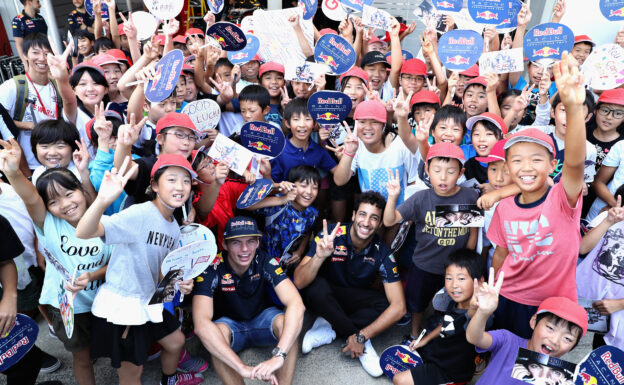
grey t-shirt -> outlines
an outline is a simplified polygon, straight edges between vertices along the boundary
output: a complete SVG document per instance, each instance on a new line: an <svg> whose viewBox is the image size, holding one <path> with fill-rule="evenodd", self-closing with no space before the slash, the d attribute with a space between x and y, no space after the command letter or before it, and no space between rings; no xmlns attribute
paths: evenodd
<svg viewBox="0 0 624 385"><path fill-rule="evenodd" d="M163 216L154 204L150 201L141 204L137 204L111 216L102 217L101 222L105 229L104 243L109 244L115 244L108 266L104 287L113 292L126 297L140 298L141 302L147 303L155 291L158 281L161 264L165 257L178 246L180 234L179 226L172 216L169 222Z"/></svg>
<svg viewBox="0 0 624 385"><path fill-rule="evenodd" d="M454 196L443 197L437 195L432 188L416 192L397 208L403 218L414 222L415 238L417 242L411 261L420 269L433 274L444 275L444 266L451 253L458 249L465 247L469 237L469 228L437 228L435 220L435 205L454 204L475 204L479 194L473 189L462 187Z"/></svg>

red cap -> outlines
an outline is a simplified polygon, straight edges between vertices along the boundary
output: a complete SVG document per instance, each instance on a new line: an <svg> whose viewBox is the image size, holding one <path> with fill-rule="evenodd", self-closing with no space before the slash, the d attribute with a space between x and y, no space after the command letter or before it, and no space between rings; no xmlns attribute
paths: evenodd
<svg viewBox="0 0 624 385"><path fill-rule="evenodd" d="M459 74L464 76L471 77L477 77L480 75L479 68L478 64L475 64L466 70L459 72Z"/></svg>
<svg viewBox="0 0 624 385"><path fill-rule="evenodd" d="M190 164L192 165L195 161L200 152L203 152L205 148L205 146L201 146L200 148L192 151L191 156L191 160Z"/></svg>
<svg viewBox="0 0 624 385"><path fill-rule="evenodd" d="M399 35L405 31L406 29L407 31L407 25L403 23L400 23L400 28ZM385 36L383 40L384 41L389 43L391 40L389 32L386 32Z"/></svg>
<svg viewBox="0 0 624 385"><path fill-rule="evenodd" d="M409 74L414 75L427 76L427 72L426 65L422 60L415 58L404 61L399 74Z"/></svg>
<svg viewBox="0 0 624 385"><path fill-rule="evenodd" d="M186 42L186 37L182 35L177 35L173 38L173 42L176 43L185 44Z"/></svg>
<svg viewBox="0 0 624 385"><path fill-rule="evenodd" d="M189 129L195 132L199 132L195 125L187 114L174 112L170 112L158 120L156 127L156 133L159 134L163 129L171 127L181 127Z"/></svg>
<svg viewBox="0 0 624 385"><path fill-rule="evenodd" d="M412 106L417 103L441 104L439 97L436 93L427 89L422 89L413 95L409 105Z"/></svg>
<svg viewBox="0 0 624 385"><path fill-rule="evenodd" d="M185 57L184 56L183 63L183 64L187 64L189 61L194 60L196 59L195 55L190 55Z"/></svg>
<svg viewBox="0 0 624 385"><path fill-rule="evenodd" d="M184 73L185 72L190 73L194 73L194 67L188 64L184 63L182 68L181 71L183 75Z"/></svg>
<svg viewBox="0 0 624 385"><path fill-rule="evenodd" d="M372 119L382 123L386 123L387 119L387 115L385 106L381 101L377 100L367 100L358 104L354 113L353 117L355 120L366 119Z"/></svg>
<svg viewBox="0 0 624 385"><path fill-rule="evenodd" d="M507 139L507 141L504 146L505 150L509 149L513 144L524 142L536 143L546 148L554 157L555 153L554 148L555 150L553 139L548 135L538 129L534 128L530 128L517 132Z"/></svg>
<svg viewBox="0 0 624 385"><path fill-rule="evenodd" d="M75 66L72 71L72 75L78 70L82 68L89 68L93 69L97 71L103 76L105 76L103 69L98 65L94 63L90 60L87 60Z"/></svg>
<svg viewBox="0 0 624 385"><path fill-rule="evenodd" d="M106 54L113 56L119 62L126 62L127 65L130 66L132 65L132 60L128 58L124 52L122 50L118 49L110 49L106 51Z"/></svg>
<svg viewBox="0 0 624 385"><path fill-rule="evenodd" d="M166 37L163 35L156 35L155 34L156 40L160 46L161 45L164 46L166 41Z"/></svg>
<svg viewBox="0 0 624 385"><path fill-rule="evenodd" d="M343 79L349 77L356 77L362 80L367 86L368 82L368 73L359 67L354 66L346 72L340 76L339 81L340 79L340 83L342 83Z"/></svg>
<svg viewBox="0 0 624 385"><path fill-rule="evenodd" d="M588 316L584 307L566 297L549 297L542 301L536 314L547 312L551 313L565 320L578 326L582 329L582 333L580 337L582 337L586 334L588 326Z"/></svg>
<svg viewBox="0 0 624 385"><path fill-rule="evenodd" d="M326 34L337 34L339 33L335 30L330 28L324 28L319 31L319 34L322 36Z"/></svg>
<svg viewBox="0 0 624 385"><path fill-rule="evenodd" d="M602 92L598 100L598 103L604 103L620 105L624 106L624 89L620 88L615 88L617 89L606 90Z"/></svg>
<svg viewBox="0 0 624 385"><path fill-rule="evenodd" d="M583 42L589 43L592 47L595 47L596 45L591 38L587 35L579 35L574 37L574 44L575 44Z"/></svg>
<svg viewBox="0 0 624 385"><path fill-rule="evenodd" d="M487 81L484 77L478 76L472 79L471 79L465 83L464 92L465 93L469 86L472 85L477 84L487 87Z"/></svg>
<svg viewBox="0 0 624 385"><path fill-rule="evenodd" d="M505 161L505 152L504 148L506 141L504 139L497 142L493 147L487 157L475 157L476 160L480 162L487 163L499 161Z"/></svg>
<svg viewBox="0 0 624 385"><path fill-rule="evenodd" d="M105 117L109 117L117 119L123 122L123 118L122 117L117 111L111 110L107 110L103 113ZM94 117L88 121L85 126L85 131L90 142L91 140L91 129L94 123L96 118Z"/></svg>
<svg viewBox="0 0 624 385"><path fill-rule="evenodd" d="M152 178L157 171L162 168L173 166L181 167L187 170L190 174L192 178L197 178L197 173L193 170L191 165L186 158L181 155L177 154L167 154L163 153L159 155L159 156L151 171L151 176Z"/></svg>
<svg viewBox="0 0 624 385"><path fill-rule="evenodd" d="M259 56L259 55L256 54L250 61L258 61L260 64L262 61Z"/></svg>
<svg viewBox="0 0 624 385"><path fill-rule="evenodd" d="M497 126L501 130L503 135L507 134L508 128L503 119L503 118L495 114L489 112L485 112L481 114L472 117L467 120L466 124L468 131L471 131L473 126L480 120L487 120L491 122Z"/></svg>
<svg viewBox="0 0 624 385"><path fill-rule="evenodd" d="M438 157L442 157L456 159L460 161L462 165L465 163L465 157L462 149L457 145L453 143L447 142L440 142L442 143L437 143L430 147L427 157L426 161L428 162L431 158Z"/></svg>
<svg viewBox="0 0 624 385"><path fill-rule="evenodd" d="M282 75L285 74L285 69L283 65L274 61L270 61L266 63L265 63L260 66L259 73L259 78L261 78L264 73L272 71L278 72L282 74Z"/></svg>
<svg viewBox="0 0 624 385"><path fill-rule="evenodd" d="M184 35L185 39L185 43L188 38L189 37L193 35L199 35L203 38L205 36L202 30L197 28L191 28L187 30L186 31Z"/></svg>
<svg viewBox="0 0 624 385"><path fill-rule="evenodd" d="M111 55L107 51L106 53L102 53L95 56L91 58L91 62L96 65L101 67L101 66L109 64L120 64L117 58Z"/></svg>
<svg viewBox="0 0 624 385"><path fill-rule="evenodd" d="M118 23L118 32L120 36L123 35L125 35L124 27L124 23L120 23L119 25Z"/></svg>
<svg viewBox="0 0 624 385"><path fill-rule="evenodd" d="M369 38L368 44L370 45L371 43L382 42L382 40L377 36L373 34L372 35L370 39Z"/></svg>

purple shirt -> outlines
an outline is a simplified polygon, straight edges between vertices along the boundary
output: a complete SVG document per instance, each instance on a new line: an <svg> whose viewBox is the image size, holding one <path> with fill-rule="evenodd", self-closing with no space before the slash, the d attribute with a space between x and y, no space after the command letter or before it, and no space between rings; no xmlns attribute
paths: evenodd
<svg viewBox="0 0 624 385"><path fill-rule="evenodd" d="M515 379L511 377L512 370L515 363L519 347L527 348L527 340L519 337L507 330L502 329L498 330L488 331L492 337L492 344L489 349L483 350L477 347L476 350L479 354L488 351L492 353L491 360L483 374L477 382L476 385L526 385L526 382Z"/></svg>

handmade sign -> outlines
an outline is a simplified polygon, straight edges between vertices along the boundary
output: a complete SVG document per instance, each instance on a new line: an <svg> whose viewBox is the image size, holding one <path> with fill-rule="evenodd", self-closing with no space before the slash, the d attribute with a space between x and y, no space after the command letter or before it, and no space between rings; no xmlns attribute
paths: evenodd
<svg viewBox="0 0 624 385"><path fill-rule="evenodd" d="M362 13L362 23L366 26L375 30L390 31L390 24L392 20L392 16L388 12L368 5L364 5Z"/></svg>
<svg viewBox="0 0 624 385"><path fill-rule="evenodd" d="M214 14L218 14L223 10L224 6L224 0L207 0L208 6L210 9Z"/></svg>
<svg viewBox="0 0 624 385"><path fill-rule="evenodd" d="M607 333L609 329L610 316L606 315L602 315L598 310L593 307L593 303L597 300L588 299L584 298L578 298L578 303L585 308L588 315L588 331L597 332L603 334Z"/></svg>
<svg viewBox="0 0 624 385"><path fill-rule="evenodd" d="M593 351L580 363L576 366L576 374L574 382L575 385L619 385L624 383L624 374L621 372L624 365L624 352L616 347L607 345L598 348Z"/></svg>
<svg viewBox="0 0 624 385"><path fill-rule="evenodd" d="M243 49L236 51L228 51L227 56L231 63L237 65L244 64L252 60L257 53L260 47L260 43L259 39L255 36L250 34L245 34L245 38L247 39L247 43Z"/></svg>
<svg viewBox="0 0 624 385"><path fill-rule="evenodd" d="M74 326L74 307L73 303L75 294L69 291L64 287L68 282L62 279L58 289L59 309L67 338L71 338L73 334Z"/></svg>
<svg viewBox="0 0 624 385"><path fill-rule="evenodd" d="M369 5L369 6L373 4L374 0L340 0L340 3L345 7L349 8L350 12L362 12L363 10L363 6L365 5Z"/></svg>
<svg viewBox="0 0 624 385"><path fill-rule="evenodd" d="M149 302L149 305L164 303L169 303L173 301L177 291L178 291L178 283L183 280L184 272L182 268L177 270L171 270L167 272L159 283L157 287L155 292ZM170 307L172 309L174 305Z"/></svg>
<svg viewBox="0 0 624 385"><path fill-rule="evenodd" d="M283 151L285 144L285 136L280 128L267 122L253 121L244 124L241 129L240 134L242 146L251 151L271 159L276 157Z"/></svg>
<svg viewBox="0 0 624 385"><path fill-rule="evenodd" d="M141 11L137 11L132 13L132 17L135 25L140 26L140 28L137 28L137 38L140 42L151 38L155 33L158 27L159 23L157 19L151 14L147 12Z"/></svg>
<svg viewBox="0 0 624 385"><path fill-rule="evenodd" d="M242 176L244 172L250 164L253 154L253 153L225 136L221 134L218 134L207 155L218 162L226 162L229 166L231 170L237 174Z"/></svg>
<svg viewBox="0 0 624 385"><path fill-rule="evenodd" d="M624 0L600 0L599 4L600 10L604 17L611 21L624 21Z"/></svg>
<svg viewBox="0 0 624 385"><path fill-rule="evenodd" d="M245 209L252 206L268 196L270 194L273 187L273 183L271 180L262 178L263 179L257 179L254 184L247 187L242 193L237 201L236 206L239 209Z"/></svg>
<svg viewBox="0 0 624 385"><path fill-rule="evenodd" d="M468 11L475 22L482 24L487 24L498 25L508 16L509 10L509 1L491 0L468 0Z"/></svg>
<svg viewBox="0 0 624 385"><path fill-rule="evenodd" d="M402 54L403 60L408 60L413 58L413 57L412 53L406 50L402 50ZM385 55L387 59L388 58L391 56L391 52L389 52Z"/></svg>
<svg viewBox="0 0 624 385"><path fill-rule="evenodd" d="M539 383L543 384L550 383L569 384L573 380L573 376L577 365L570 362L538 352L528 350L523 348L519 348L514 366L511 372L511 377L518 380L534 384Z"/></svg>
<svg viewBox="0 0 624 385"><path fill-rule="evenodd" d="M380 365L385 375L391 379L397 374L411 369L418 365L421 365L423 362L419 354L415 351L411 351L407 345L396 345L386 348L380 356Z"/></svg>
<svg viewBox="0 0 624 385"><path fill-rule="evenodd" d="M183 64L184 57L182 51L178 49L171 51L164 55L156 65L155 70L155 77L149 81L145 88L145 96L151 103L158 103L169 97L177 84Z"/></svg>
<svg viewBox="0 0 624 385"><path fill-rule="evenodd" d="M338 0L322 0L321 7L324 14L330 19L336 21L341 21L345 19L347 15L346 11L344 9Z"/></svg>
<svg viewBox="0 0 624 385"><path fill-rule="evenodd" d="M253 34L254 32L254 26L253 17L254 16L250 15L245 17L241 20L241 26L240 24L241 31L242 29L245 34Z"/></svg>
<svg viewBox="0 0 624 385"><path fill-rule="evenodd" d="M352 68L356 61L356 54L355 50L347 40L340 36L335 34L325 34L317 42L314 52L314 57L317 62L326 64L329 68L332 74L340 75Z"/></svg>
<svg viewBox="0 0 624 385"><path fill-rule="evenodd" d="M436 227L484 227L484 211L475 204L449 204L447 205L436 205L435 218Z"/></svg>
<svg viewBox="0 0 624 385"><path fill-rule="evenodd" d="M504 17L500 24L499 23L496 27L498 33L505 33L513 31L517 28L517 16L522 7L523 2L522 4L521 0L509 0L510 5L507 12L507 16Z"/></svg>
<svg viewBox="0 0 624 385"><path fill-rule="evenodd" d="M35 344L38 335L39 329L37 325L32 319L25 315L18 313L14 324L8 335L0 336L0 372L4 372L23 358Z"/></svg>
<svg viewBox="0 0 624 385"><path fill-rule="evenodd" d="M95 17L93 6L94 1L92 0L84 0L84 5L86 10L89 15ZM102 19L109 19L109 12L108 7L105 2L101 1L101 11Z"/></svg>
<svg viewBox="0 0 624 385"><path fill-rule="evenodd" d="M616 44L606 44L595 48L582 65L581 70L584 77L585 83L594 89L601 90L607 90L616 88L624 83L624 48Z"/></svg>
<svg viewBox="0 0 624 385"><path fill-rule="evenodd" d="M71 274L61 263L59 260L46 249L42 247L43 252L46 262L54 267L61 276L61 278L68 282L72 280Z"/></svg>
<svg viewBox="0 0 624 385"><path fill-rule="evenodd" d="M308 101L308 110L315 121L316 121L321 125L336 125L343 121L350 113L352 106L352 102L349 96L339 91L320 91L312 94Z"/></svg>
<svg viewBox="0 0 624 385"><path fill-rule="evenodd" d="M546 65L551 65L555 60L560 60L564 51L571 51L574 44L574 35L571 29L563 24L553 23L544 23L534 27L524 36L524 52L527 58L532 62L540 61Z"/></svg>
<svg viewBox="0 0 624 385"><path fill-rule="evenodd" d="M462 10L463 4L463 0L433 0L432 2L434 7L440 12L458 12Z"/></svg>
<svg viewBox="0 0 624 385"><path fill-rule="evenodd" d="M204 133L215 128L220 120L221 114L221 108L216 101L209 99L204 99L198 100L189 103L182 109L182 113L187 114L200 132Z"/></svg>
<svg viewBox="0 0 624 385"><path fill-rule="evenodd" d="M469 30L452 30L442 35L438 44L438 55L444 66L453 71L462 71L467 69L476 64L483 50L483 39L479 33Z"/></svg>
<svg viewBox="0 0 624 385"><path fill-rule="evenodd" d="M310 47L314 46L313 36L314 34L314 28L311 20L303 20L301 16L303 10L299 7L269 11L265 11L261 9L254 11L253 17L254 35L258 37L260 41L260 49L257 53L263 62L273 61L284 64L285 63L302 61L306 58L295 36L293 28L288 20L291 15L299 15L300 19L299 23L303 31L304 36Z"/></svg>
<svg viewBox="0 0 624 385"><path fill-rule="evenodd" d="M217 248L214 235L210 232L207 240L196 241L181 247L168 254L163 261L161 265L161 273L165 276L169 271L176 270L181 270L183 280L193 279L204 271L213 261L217 253Z"/></svg>
<svg viewBox="0 0 624 385"><path fill-rule="evenodd" d="M296 81L298 82L311 83L320 76L327 73L327 66L319 63L309 62L305 61L300 63L288 63L285 67L285 80Z"/></svg>
<svg viewBox="0 0 624 385"><path fill-rule="evenodd" d="M218 22L212 25L211 25L206 34L214 38L220 45L223 50L228 51L240 51L246 46L247 40L242 30L233 23L225 22Z"/></svg>
<svg viewBox="0 0 624 385"><path fill-rule="evenodd" d="M479 69L481 73L494 73L498 74L514 72L520 72L524 70L523 53L522 48L514 48L505 50L482 53L482 54L479 60Z"/></svg>
<svg viewBox="0 0 624 385"><path fill-rule="evenodd" d="M144 3L150 13L162 20L167 20L175 18L179 15L183 8L184 4L184 0L144 0ZM142 27L141 25L137 24L137 26Z"/></svg>
<svg viewBox="0 0 624 385"><path fill-rule="evenodd" d="M303 14L303 16L302 14L304 20L309 20L313 18L317 10L318 6L318 0L299 0L298 2L298 6L302 8Z"/></svg>
<svg viewBox="0 0 624 385"><path fill-rule="evenodd" d="M180 231L181 233L179 243L179 247L182 247L191 243L198 241L206 241L210 239L214 239L213 233L205 226L195 223L189 225L185 225L180 227Z"/></svg>

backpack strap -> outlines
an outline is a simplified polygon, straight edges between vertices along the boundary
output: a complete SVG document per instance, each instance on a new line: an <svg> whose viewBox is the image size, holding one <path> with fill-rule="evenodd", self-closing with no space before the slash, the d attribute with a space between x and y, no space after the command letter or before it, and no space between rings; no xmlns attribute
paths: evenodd
<svg viewBox="0 0 624 385"><path fill-rule="evenodd" d="M28 104L27 100L28 96L28 89L27 80L25 75L18 75L13 78L16 84L16 99L13 116L13 120L20 121L23 119L24 113Z"/></svg>

